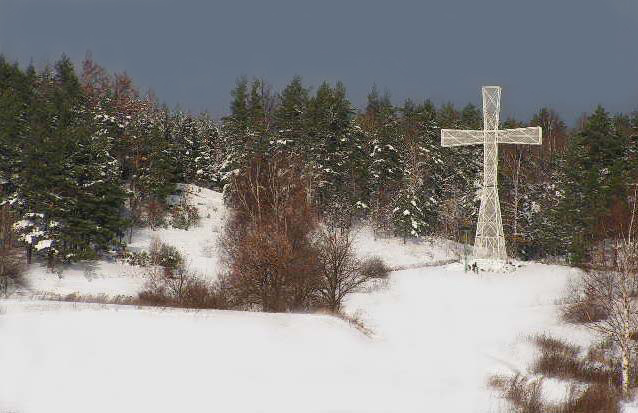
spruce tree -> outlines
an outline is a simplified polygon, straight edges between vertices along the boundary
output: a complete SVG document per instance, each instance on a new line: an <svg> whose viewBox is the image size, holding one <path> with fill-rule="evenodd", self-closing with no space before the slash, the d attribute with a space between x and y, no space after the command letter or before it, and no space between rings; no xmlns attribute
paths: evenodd
<svg viewBox="0 0 638 413"><path fill-rule="evenodd" d="M289 84L285 87L280 96L280 103L274 113L274 127L276 139L275 143L276 147L298 156L307 157L313 156L308 151L310 144L308 130L309 90L304 87L300 76L295 76Z"/></svg>
<svg viewBox="0 0 638 413"><path fill-rule="evenodd" d="M627 139L616 132L611 118L600 105L587 119L583 129L571 139L564 164L565 181L565 194L561 207L563 217L572 230L570 250L573 262L578 263L589 258L597 242L613 234L614 230L607 225L614 203L626 200L626 189L625 184L626 166L623 162L627 148Z"/></svg>

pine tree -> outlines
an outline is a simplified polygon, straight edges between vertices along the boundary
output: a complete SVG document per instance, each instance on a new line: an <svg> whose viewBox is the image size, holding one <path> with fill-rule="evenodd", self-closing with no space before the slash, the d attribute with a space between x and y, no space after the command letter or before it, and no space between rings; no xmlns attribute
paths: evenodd
<svg viewBox="0 0 638 413"><path fill-rule="evenodd" d="M274 126L276 139L275 141L276 151L286 151L294 154L298 156L306 157L311 155L307 150L310 146L308 130L309 92L303 85L301 77L295 76L282 92L280 98L280 103L274 114Z"/></svg>
<svg viewBox="0 0 638 413"><path fill-rule="evenodd" d="M463 146L451 148L439 148L439 154L445 168L441 173L442 190L443 198L440 204L440 214L442 218L442 232L447 236L460 241L462 237L462 229L476 226L480 197L482 162L482 155L483 149L481 145L474 146ZM437 126L441 128L460 129L477 128L477 109L470 105L466 106L463 117L451 104L445 104L437 112ZM470 124L463 123L463 119Z"/></svg>
<svg viewBox="0 0 638 413"><path fill-rule="evenodd" d="M199 185L213 189L221 189L221 177L219 173L220 168L223 161L222 154L221 141L219 128L211 118L205 112L197 118L195 127L198 144L197 149L192 156L194 156L192 168L194 172L194 182Z"/></svg>
<svg viewBox="0 0 638 413"><path fill-rule="evenodd" d="M390 218L395 207L394 203L402 185L404 169L401 153L404 149L402 145L404 141L401 131L399 120L394 107L385 107L382 113L378 114L379 127L374 128L369 139L371 143L370 166L371 209L372 219L376 229L383 231L388 231L392 229Z"/></svg>
<svg viewBox="0 0 638 413"><path fill-rule="evenodd" d="M257 81L253 82L250 94L248 92L249 83L245 77L241 77L237 82L235 88L230 92L233 99L231 106L231 114L223 119L223 125L221 133L221 137L225 147L224 160L220 167L220 177L222 187L226 187L231 177L236 174L247 165L249 161L257 155L267 153L269 142L263 95L259 93L261 82Z"/></svg>
<svg viewBox="0 0 638 413"><path fill-rule="evenodd" d="M409 235L415 237L433 234L437 229L439 221L439 207L442 202L443 177L446 167L443 162L439 142L440 133L436 123L436 111L431 102L427 101L417 106L409 100L404 103L402 109L401 128L404 141L401 153L404 168L402 185L393 211L395 231L405 238Z"/></svg>
<svg viewBox="0 0 638 413"><path fill-rule="evenodd" d="M617 134L610 117L600 105L592 115L588 117L583 129L571 139L565 161L565 194L561 208L565 220L572 230L571 245L572 261L581 262L589 257L596 242L614 234L615 229L609 226L613 204L626 201L625 186L626 166L623 162L628 147L626 138Z"/></svg>
<svg viewBox="0 0 638 413"><path fill-rule="evenodd" d="M347 147L352 147L351 142L356 136L351 129L353 125L352 121L354 112L351 104L346 97L345 88L341 82L337 82L334 89L325 81L319 88L309 104L309 117L308 132L310 139L306 148L307 153L313 156L307 159L309 173L313 182L312 188L322 209L328 210L330 205L334 206L341 203L340 195L344 194L348 179L350 156L347 152Z"/></svg>

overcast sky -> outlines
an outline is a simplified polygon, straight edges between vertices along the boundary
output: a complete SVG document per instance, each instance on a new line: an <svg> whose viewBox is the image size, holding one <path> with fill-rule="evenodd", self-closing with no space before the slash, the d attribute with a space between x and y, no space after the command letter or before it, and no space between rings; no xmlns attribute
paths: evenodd
<svg viewBox="0 0 638 413"><path fill-rule="evenodd" d="M448 100L459 106L471 101L480 105L480 86L488 83L503 86L502 117L513 116L526 121L542 105L553 107L570 123L600 102L611 112L638 110L638 0L385 0L21 0L0 0L0 53L25 65L32 59L37 66L54 61L64 52L78 64L90 49L95 60L111 71L127 71L141 89L152 88L163 102L193 111L208 110L215 118L228 112L230 90L239 75L264 78L278 90L299 73L307 85L318 86L322 80L345 82L351 102L361 108L373 83L391 92L393 102L400 103L407 97L420 100L431 97L437 104Z"/></svg>

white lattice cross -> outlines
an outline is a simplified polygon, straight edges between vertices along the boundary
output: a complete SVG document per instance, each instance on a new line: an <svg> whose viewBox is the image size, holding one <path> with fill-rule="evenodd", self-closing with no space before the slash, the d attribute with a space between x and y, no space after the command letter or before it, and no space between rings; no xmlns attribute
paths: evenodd
<svg viewBox="0 0 638 413"><path fill-rule="evenodd" d="M486 86L482 88L483 102L483 130L465 130L441 129L441 144L445 147L460 146L480 144L484 146L483 184L481 196L481 203L474 248L474 258L506 261L506 254L497 184L498 144L527 144L540 145L542 141L542 129L538 127L532 127L498 130L499 122L501 88L497 86Z"/></svg>

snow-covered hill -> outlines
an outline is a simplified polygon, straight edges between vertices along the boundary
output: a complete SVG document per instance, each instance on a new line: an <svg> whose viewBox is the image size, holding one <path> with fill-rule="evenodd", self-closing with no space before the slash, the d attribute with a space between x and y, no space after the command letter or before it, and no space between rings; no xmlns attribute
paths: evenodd
<svg viewBox="0 0 638 413"><path fill-rule="evenodd" d="M152 239L156 238L177 247L185 256L190 270L203 277L212 279L216 277L218 272L218 263L216 249L217 237L221 233L226 212L221 193L192 185L182 185L181 188L188 198L190 203L198 209L201 220L198 226L187 230L169 227L152 230L148 228L134 230L132 239L127 248L134 252L148 251ZM94 295L103 294L110 296L122 295L135 296L145 284L144 269L121 262L103 260L88 264L81 263L66 267L60 275L47 271L43 264L35 263L30 267L27 276L29 287L26 296L39 296L45 294L65 295L73 293Z"/></svg>
<svg viewBox="0 0 638 413"><path fill-rule="evenodd" d="M364 228L356 235L359 255L379 255L395 267L412 268L392 272L386 289L353 295L346 304L346 312L358 315L374 333L370 338L340 319L326 315L249 313L229 311L199 311L14 299L0 302L0 411L41 412L200 412L497 412L504 403L485 384L490 374L525 371L534 353L526 338L529 334L546 332L585 344L590 338L587 332L559 323L556 302L569 279L579 274L570 268L532 263L506 274L464 273L461 264L423 266L454 257L459 246L439 241L405 243L397 239L374 239L372 232ZM214 246L222 227L225 210L219 193L193 187L192 192L203 219L200 227L189 231L173 229L136 231L131 249L146 249L153 235L176 246L190 258L191 267L207 277L214 277L218 266ZM137 268L114 262L99 262L93 270L77 267L65 271L62 279L35 266L30 275L33 291L121 294L136 294L144 280Z"/></svg>
<svg viewBox="0 0 638 413"><path fill-rule="evenodd" d="M132 239L127 248L134 252L148 251L153 237L177 247L187 259L188 268L202 277L213 279L217 277L219 269L217 246L218 237L222 232L227 211L221 193L192 185L181 185L180 188L188 198L190 204L196 207L201 218L199 225L188 230L173 228L160 228L153 230L146 228L134 230ZM110 296L123 295L134 296L140 291L145 282L143 269L120 262L102 260L88 264L75 264L64 269L61 275L49 271L41 264L35 263L30 267L27 277L29 284L28 296L37 296L51 294L64 296L73 293L94 295L103 294ZM376 255L382 258L391 268L409 268L441 262L458 257L459 246L444 240L408 240L404 243L400 238L376 238L369 227L363 227L355 230L355 247L359 255L363 257Z"/></svg>

